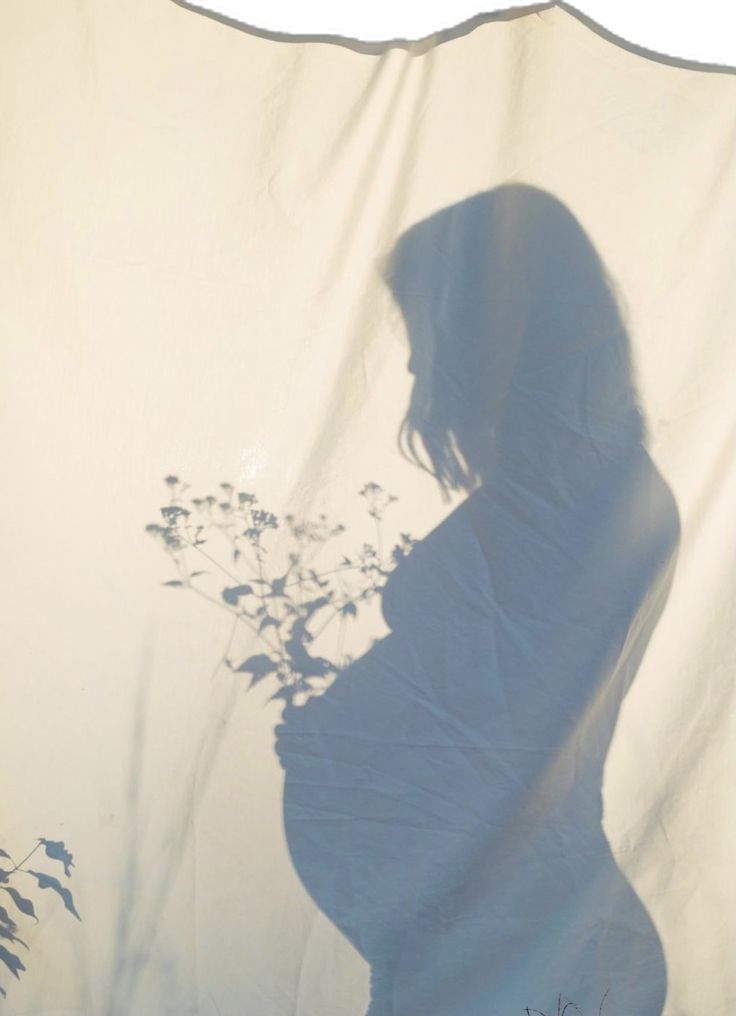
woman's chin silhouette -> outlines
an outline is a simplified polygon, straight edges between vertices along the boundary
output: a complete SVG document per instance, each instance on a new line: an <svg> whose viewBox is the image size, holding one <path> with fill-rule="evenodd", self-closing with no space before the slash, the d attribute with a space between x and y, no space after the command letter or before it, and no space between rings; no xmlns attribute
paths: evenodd
<svg viewBox="0 0 736 1016"><path fill-rule="evenodd" d="M527 1007L553 1008L560 992L588 1016L605 1000L604 1016L660 1016L667 982L657 929L616 863L602 828L602 771L620 707L666 600L679 539L678 513L668 488L647 455L631 371L628 337L602 263L579 223L559 200L531 186L509 185L471 197L420 222L401 237L385 265L385 277L407 323L414 386L402 433L403 447L419 466L431 471L444 491L465 491L468 497L397 566L384 591L383 612L391 633L340 674L327 693L285 713L277 748L285 771L284 823L293 864L310 896L372 966L370 1016L512 1016Z"/></svg>

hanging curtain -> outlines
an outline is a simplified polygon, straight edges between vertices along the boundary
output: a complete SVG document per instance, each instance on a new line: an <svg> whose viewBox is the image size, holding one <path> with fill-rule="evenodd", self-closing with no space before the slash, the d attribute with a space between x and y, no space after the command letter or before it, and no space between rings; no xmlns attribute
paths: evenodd
<svg viewBox="0 0 736 1016"><path fill-rule="evenodd" d="M166 0L25 1L2 12L2 383L4 740L0 844L0 1007L19 1016L524 1016L730 1016L736 1003L733 766L736 488L732 463L736 400L736 77L625 50L559 5L486 17L418 42L384 44L279 36L240 27Z"/></svg>

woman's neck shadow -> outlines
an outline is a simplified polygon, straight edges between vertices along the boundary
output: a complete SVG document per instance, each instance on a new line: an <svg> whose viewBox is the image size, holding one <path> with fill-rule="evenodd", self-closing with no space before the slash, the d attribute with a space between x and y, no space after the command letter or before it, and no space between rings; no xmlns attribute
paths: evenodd
<svg viewBox="0 0 736 1016"><path fill-rule="evenodd" d="M384 590L383 611L391 633L341 674L326 694L288 712L277 746L285 771L284 824L293 864L316 903L372 965L370 1016L486 1016L554 1007L561 992L589 1016L606 996L605 1016L655 1016L662 1011L666 985L664 957L653 921L613 858L602 824L602 771L623 700L668 596L679 539L678 511L669 490L647 454L626 329L602 262L577 220L559 200L537 188L508 184L444 209L405 232L381 268L406 324L414 385L400 440L409 458L433 474L444 491L468 495L395 571Z"/></svg>

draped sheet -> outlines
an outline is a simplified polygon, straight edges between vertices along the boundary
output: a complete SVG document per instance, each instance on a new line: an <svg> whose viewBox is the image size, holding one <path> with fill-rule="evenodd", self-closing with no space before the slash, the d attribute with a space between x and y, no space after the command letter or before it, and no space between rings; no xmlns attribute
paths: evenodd
<svg viewBox="0 0 736 1016"><path fill-rule="evenodd" d="M586 1016L727 1016L736 1004L733 753L736 292L736 80L731 73L669 65L620 48L557 5L492 18L418 42L390 45L280 38L228 25L165 0L25 1L0 14L2 182L3 759L0 1005L14 1014L293 1016L514 1016L581 1011Z"/></svg>

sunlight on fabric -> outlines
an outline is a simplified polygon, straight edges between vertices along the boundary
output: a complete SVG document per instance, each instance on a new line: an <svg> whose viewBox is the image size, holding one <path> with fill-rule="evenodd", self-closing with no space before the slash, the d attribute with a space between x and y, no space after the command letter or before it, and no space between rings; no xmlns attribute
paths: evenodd
<svg viewBox="0 0 736 1016"><path fill-rule="evenodd" d="M0 985L12 1013L88 1016L559 1016L716 1016L731 1016L736 1002L736 812L732 805L736 543L735 429L736 75L649 59L614 42L560 5L475 21L463 30L400 45L273 37L167 0L62 4L25 0L1 14L2 265L2 651L6 708L0 817Z"/></svg>

